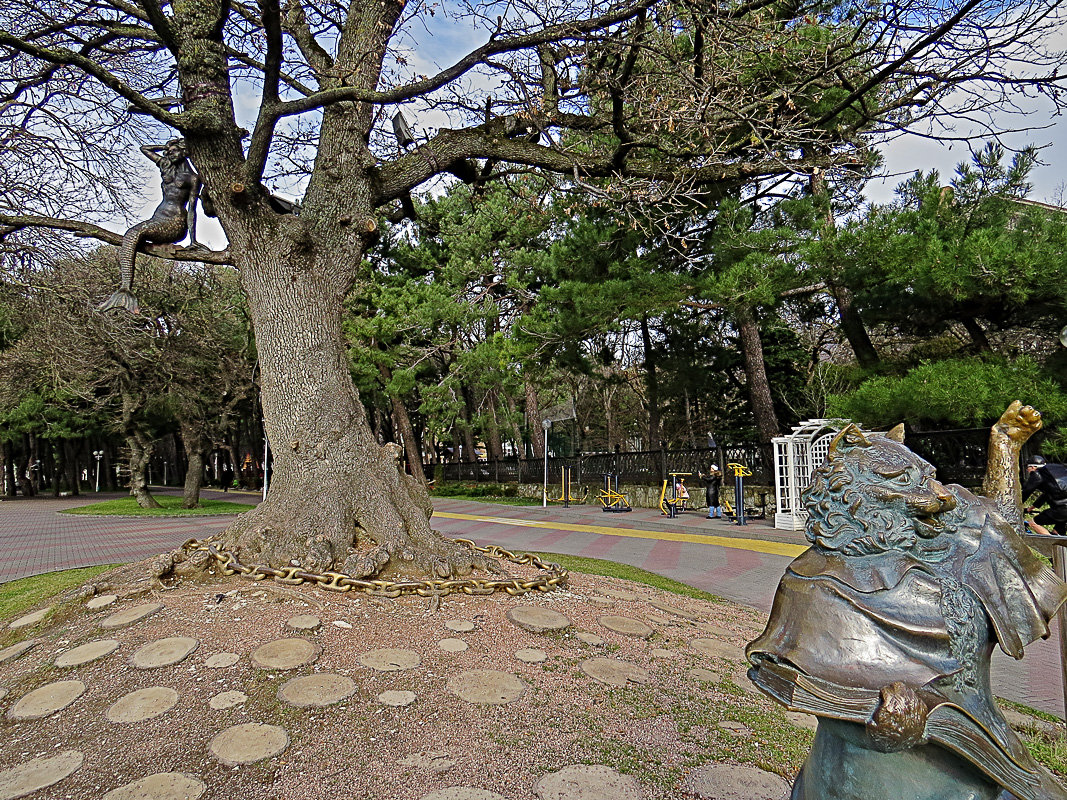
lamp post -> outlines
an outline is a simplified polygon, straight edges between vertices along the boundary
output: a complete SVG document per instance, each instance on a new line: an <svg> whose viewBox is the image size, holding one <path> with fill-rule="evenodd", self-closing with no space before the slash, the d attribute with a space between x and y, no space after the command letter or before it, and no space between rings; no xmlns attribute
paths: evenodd
<svg viewBox="0 0 1067 800"><path fill-rule="evenodd" d="M92 454L96 461L95 474L95 492L100 492L100 463L105 451L100 450L94 450Z"/></svg>

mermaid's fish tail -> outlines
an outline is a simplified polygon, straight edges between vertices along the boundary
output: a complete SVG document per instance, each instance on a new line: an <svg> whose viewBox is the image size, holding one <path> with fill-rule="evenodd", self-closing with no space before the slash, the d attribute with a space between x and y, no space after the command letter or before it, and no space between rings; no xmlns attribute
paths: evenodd
<svg viewBox="0 0 1067 800"><path fill-rule="evenodd" d="M134 314L139 313L139 306L138 301L135 295L125 289L121 288L115 292L103 303L98 308L99 311L109 311L115 309L122 309Z"/></svg>

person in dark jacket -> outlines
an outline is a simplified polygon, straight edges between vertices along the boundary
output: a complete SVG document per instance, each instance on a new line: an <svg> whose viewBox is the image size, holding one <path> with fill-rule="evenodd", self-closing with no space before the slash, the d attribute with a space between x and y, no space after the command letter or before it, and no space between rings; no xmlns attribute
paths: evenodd
<svg viewBox="0 0 1067 800"><path fill-rule="evenodd" d="M707 519L722 518L722 507L719 500L719 494L722 482L722 472L716 464L710 464L706 469L701 471L698 477L705 483L706 497L706 504L708 508Z"/></svg>
<svg viewBox="0 0 1067 800"><path fill-rule="evenodd" d="M1053 528L1056 535L1067 536L1067 466L1048 462L1043 456L1035 455L1030 458L1026 467L1027 477L1022 487L1023 503L1034 494L1039 494L1038 498L1031 508L1042 505L1049 506L1034 518L1035 525L1045 528Z"/></svg>

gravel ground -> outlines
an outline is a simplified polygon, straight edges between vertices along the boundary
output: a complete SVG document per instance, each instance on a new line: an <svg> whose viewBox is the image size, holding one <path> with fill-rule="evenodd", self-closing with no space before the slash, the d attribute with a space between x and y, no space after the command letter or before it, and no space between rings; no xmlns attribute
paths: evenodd
<svg viewBox="0 0 1067 800"><path fill-rule="evenodd" d="M165 589L143 577L143 567L134 565L94 580L120 597L113 606L90 612L81 598L58 606L44 623L0 635L0 648L34 636L42 642L25 654L0 664L0 760L0 773L34 758L73 749L84 753L84 765L62 781L31 796L35 798L93 798L152 773L180 771L206 783L205 798L258 800L419 799L431 791L453 786L479 787L515 800L533 800L537 778L571 764L603 764L638 779L647 798L679 798L686 773L712 761L745 764L792 776L812 741L803 719L789 719L743 678L742 646L763 628L757 612L728 604L699 601L614 579L572 573L567 588L542 595L447 596L434 612L425 598L381 599L218 577ZM290 742L278 756L237 767L221 763L208 749L213 736L230 726L255 722L281 726ZM326 708L299 708L278 699L278 690L290 678L332 672L355 681L356 693ZM472 670L493 670L517 676L525 687L518 699L499 705L471 704L449 691L448 680ZM39 720L13 720L10 711L25 694L50 682L81 680L87 689L71 706ZM105 713L121 696L155 685L177 690L178 704L158 717L139 722L112 723ZM290 670L260 670L249 656L261 644L289 637L307 637L322 648L315 662ZM145 643L175 635L198 639L196 650L177 665L135 670L129 659ZM504 616L517 606L538 606L563 613L573 624L563 631L532 634ZM359 657L380 647L415 650L421 662L414 668L385 672L364 666ZM594 657L632 664L637 681L621 687L601 684L581 668ZM77 646L102 639L118 639L119 648L98 660L68 669L54 666L55 658ZM124 628L103 631L98 623L113 611L148 602L163 603L162 610ZM598 620L609 615L639 619L654 630L647 640L614 632ZM411 691L417 700L405 707L387 706L377 698L386 691ZM210 699L224 692L242 692L248 699L232 708L214 710ZM294 631L285 624L295 615L313 615L322 621L315 631ZM240 656L233 666L212 669L205 662L223 652ZM543 663L526 663L514 654L531 647L547 654ZM468 645L463 652L446 652L439 642L459 638ZM474 623L471 632L456 632L445 624L456 620Z"/></svg>

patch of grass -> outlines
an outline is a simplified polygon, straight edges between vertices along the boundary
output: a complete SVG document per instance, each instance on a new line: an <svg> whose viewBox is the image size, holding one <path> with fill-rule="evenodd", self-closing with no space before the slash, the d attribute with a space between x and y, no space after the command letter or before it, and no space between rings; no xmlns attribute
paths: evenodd
<svg viewBox="0 0 1067 800"><path fill-rule="evenodd" d="M436 497L448 498L507 505L522 506L534 506L542 504L540 499L534 499L518 496L516 484L445 482L436 482L430 491L431 498Z"/></svg>
<svg viewBox="0 0 1067 800"><path fill-rule="evenodd" d="M610 766L622 773L632 775L639 780L662 790L674 790L681 776L681 768L669 766L659 759L653 750L641 748L618 740L595 737L590 737L578 741L582 754L580 761L586 764Z"/></svg>
<svg viewBox="0 0 1067 800"><path fill-rule="evenodd" d="M1025 743L1030 751L1031 755L1041 764L1052 771L1060 775L1067 775L1067 739L1041 732L1037 732L1024 739Z"/></svg>
<svg viewBox="0 0 1067 800"><path fill-rule="evenodd" d="M46 599L89 580L99 574L111 569L117 565L103 565L56 572L19 579L0 585L0 620L12 619L23 614Z"/></svg>
<svg viewBox="0 0 1067 800"><path fill-rule="evenodd" d="M618 578L643 584L691 598L718 603L727 603L722 597L700 590L678 581L630 565L598 559L554 553L536 553L543 560L558 563L569 571Z"/></svg>
<svg viewBox="0 0 1067 800"><path fill-rule="evenodd" d="M165 517L176 516L214 515L242 513L255 507L255 505L225 501L201 499L199 508L191 509L181 509L182 497L156 494L155 498L160 504L160 508L149 509L141 508L133 497L113 499L60 512L81 515Z"/></svg>
<svg viewBox="0 0 1067 800"><path fill-rule="evenodd" d="M1015 710L1023 714L1055 723L1063 722L1058 716L1026 705L1005 699L997 696L996 700L998 705Z"/></svg>

